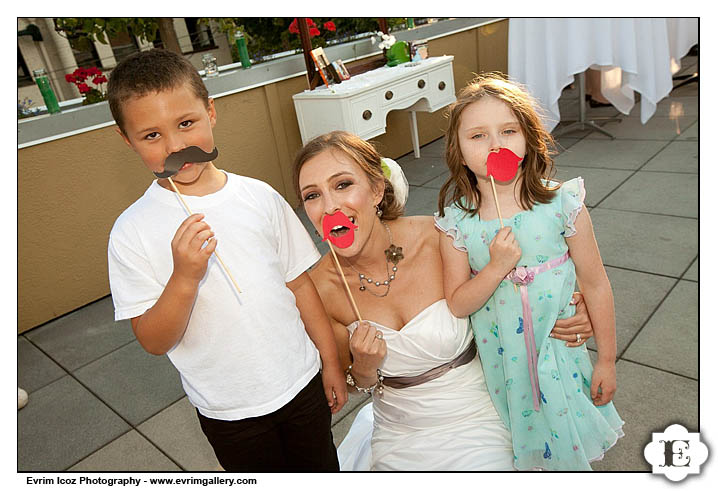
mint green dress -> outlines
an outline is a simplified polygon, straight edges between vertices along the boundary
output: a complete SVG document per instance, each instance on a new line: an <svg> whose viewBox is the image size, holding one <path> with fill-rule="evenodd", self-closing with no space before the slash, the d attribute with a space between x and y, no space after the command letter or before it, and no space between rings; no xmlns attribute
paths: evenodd
<svg viewBox="0 0 718 491"><path fill-rule="evenodd" d="M550 338L549 334L557 319L571 317L576 310L570 303L576 280L575 267L570 257L565 263L537 274L527 288L537 354L537 374L539 391L532 391L526 342L524 338L524 322L521 296L510 281L504 280L484 306L470 316L489 391L496 409L512 435L515 467L519 470L543 469L550 470L591 470L589 462L602 459L604 453L623 435L622 422L612 402L596 408L590 397L592 365L585 345L574 348L566 347L563 341ZM585 193L581 177L563 183L550 203L534 205L532 210L524 211L504 220L504 226L510 226L523 251L518 266L535 267L563 256L568 250L565 238L576 233L574 222L582 207ZM490 257L488 246L500 228L500 220L482 221L478 215L471 217L454 205L445 208L445 217L435 216L436 226L453 238L455 248L468 253L472 276L488 264ZM533 392L540 401L538 412L534 409Z"/></svg>

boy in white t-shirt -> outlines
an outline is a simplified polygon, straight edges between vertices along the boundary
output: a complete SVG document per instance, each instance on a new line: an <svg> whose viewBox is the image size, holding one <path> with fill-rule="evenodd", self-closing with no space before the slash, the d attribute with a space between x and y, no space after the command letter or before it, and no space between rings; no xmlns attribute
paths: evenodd
<svg viewBox="0 0 718 491"><path fill-rule="evenodd" d="M146 351L158 355L166 353L180 374L184 389L197 411L200 424L225 471L314 471L339 470L330 428L331 416L347 402L346 382L339 366L335 341L320 298L306 271L321 256L288 203L272 188L261 181L220 171L205 156L202 162L185 162L172 179L194 215L188 216L167 178L155 179L143 196L120 215L111 231L108 250L109 273L116 320L129 318L136 337ZM167 158L193 146L208 155L214 149L213 130L218 115L197 70L181 56L159 48L129 56L112 71L107 96L121 137L151 171L160 174L168 169ZM239 294L216 257L215 248L242 290Z"/></svg>

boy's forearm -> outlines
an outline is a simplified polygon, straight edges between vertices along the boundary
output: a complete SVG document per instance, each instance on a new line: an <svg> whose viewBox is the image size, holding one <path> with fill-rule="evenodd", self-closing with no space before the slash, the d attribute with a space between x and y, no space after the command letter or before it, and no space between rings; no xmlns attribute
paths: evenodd
<svg viewBox="0 0 718 491"><path fill-rule="evenodd" d="M473 278L459 286L447 300L450 308L453 314L458 317L465 317L479 310L491 297L500 284L504 277L495 270L491 263L490 263Z"/></svg>
<svg viewBox="0 0 718 491"><path fill-rule="evenodd" d="M137 319L133 325L133 329L138 340L145 350L156 355L166 354L182 337L187 327L199 285L175 278L174 274L169 280L163 292L155 304Z"/></svg>
<svg viewBox="0 0 718 491"><path fill-rule="evenodd" d="M296 303L298 308L307 333L319 351L323 367L334 366L339 367L339 359L337 347L333 332L323 304L314 284L309 277L307 273L303 273L307 276L294 288L290 287L295 295Z"/></svg>

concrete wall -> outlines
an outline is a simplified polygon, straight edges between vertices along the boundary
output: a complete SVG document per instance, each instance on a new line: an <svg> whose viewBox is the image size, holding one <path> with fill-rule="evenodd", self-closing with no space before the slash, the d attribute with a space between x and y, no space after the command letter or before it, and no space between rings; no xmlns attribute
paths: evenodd
<svg viewBox="0 0 718 491"><path fill-rule="evenodd" d="M144 192L154 177L115 132L112 126L28 147L18 150L18 332L23 332L110 294L107 273L107 242L110 230L117 216ZM218 119L214 138L221 153L215 165L232 172L262 179L281 192L294 207L299 204L292 188L291 160L302 144L291 95L306 89L306 77L300 76L215 99ZM458 90L479 71L507 70L508 20L465 31L428 42L430 56L453 54L455 83ZM412 151L407 113L396 111L387 118L387 133L373 140L383 155L396 158ZM445 125L444 110L431 114L417 112L421 143L425 144L442 136Z"/></svg>

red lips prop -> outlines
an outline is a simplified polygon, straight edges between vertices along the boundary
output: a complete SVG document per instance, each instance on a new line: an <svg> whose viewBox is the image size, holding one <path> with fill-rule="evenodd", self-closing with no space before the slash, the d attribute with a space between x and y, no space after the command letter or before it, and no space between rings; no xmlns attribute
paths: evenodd
<svg viewBox="0 0 718 491"><path fill-rule="evenodd" d="M511 181L515 176L518 169L518 165L523 159L515 154L507 148L502 148L497 152L490 152L487 159L487 176L493 176L496 180L504 182Z"/></svg>
<svg viewBox="0 0 718 491"><path fill-rule="evenodd" d="M357 226L353 224L343 212L339 211L332 215L325 215L322 222L323 234L323 241L327 239L338 248L346 248L352 245L354 238L354 230L358 228ZM330 233L337 226L347 227L349 230L344 234L340 236L335 236Z"/></svg>

